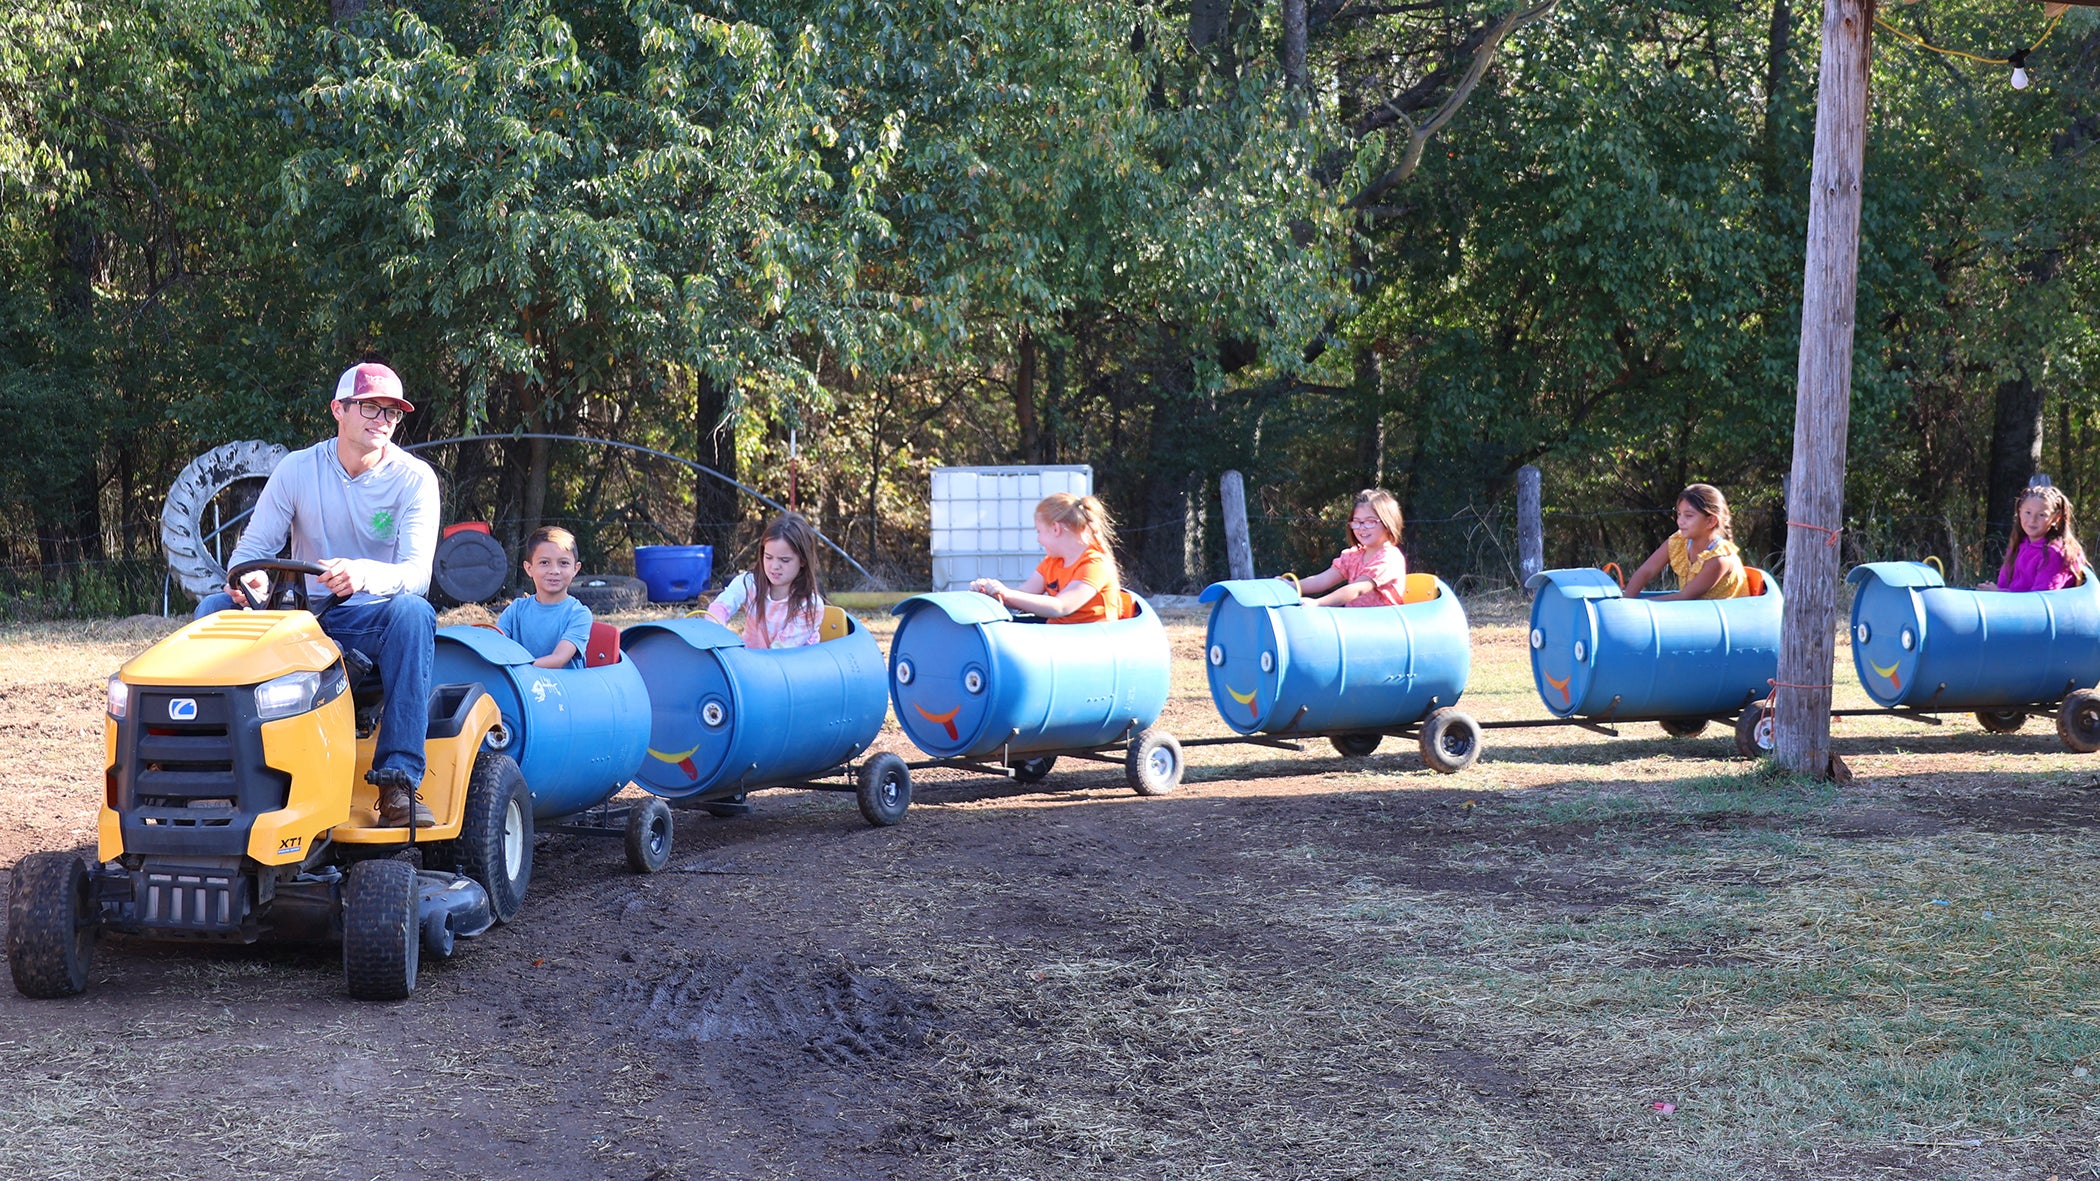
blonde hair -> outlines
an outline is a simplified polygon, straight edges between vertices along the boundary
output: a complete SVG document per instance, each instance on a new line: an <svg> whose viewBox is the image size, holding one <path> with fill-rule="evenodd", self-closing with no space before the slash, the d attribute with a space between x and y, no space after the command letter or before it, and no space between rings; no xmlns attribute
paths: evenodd
<svg viewBox="0 0 2100 1181"><path fill-rule="evenodd" d="M561 527L544 527L534 531L527 539L524 551L525 560L529 562L536 549L542 544L553 544L565 551L572 559L580 560L576 539L573 533Z"/></svg>
<svg viewBox="0 0 2100 1181"><path fill-rule="evenodd" d="M1353 517L1356 508L1370 507L1384 529L1393 545L1398 546L1402 539L1403 519L1402 511L1396 497L1381 488L1367 488L1356 493L1351 512ZM1352 532L1351 541L1355 540Z"/></svg>
<svg viewBox="0 0 2100 1181"><path fill-rule="evenodd" d="M1721 538L1732 541L1732 516L1722 493L1715 486L1696 482L1684 488L1677 499L1679 503L1689 504L1702 515L1714 517L1717 522L1717 532Z"/></svg>
<svg viewBox="0 0 2100 1181"><path fill-rule="evenodd" d="M1112 562L1116 536L1112 520L1103 502L1091 495L1082 497L1069 493L1053 493L1040 501L1035 510L1035 517L1040 521L1061 525L1090 540L1108 553Z"/></svg>
<svg viewBox="0 0 2100 1181"><path fill-rule="evenodd" d="M2076 538L2073 507L2067 496L2054 485L2036 485L2025 488L2015 499L2013 506L2015 520L2004 562L2010 566L2025 535L2017 520L2019 508L2029 499L2041 499L2051 516L2050 526L2045 536L2048 542L2054 543L2062 554L2068 567L2075 570L2086 565L2085 553Z"/></svg>

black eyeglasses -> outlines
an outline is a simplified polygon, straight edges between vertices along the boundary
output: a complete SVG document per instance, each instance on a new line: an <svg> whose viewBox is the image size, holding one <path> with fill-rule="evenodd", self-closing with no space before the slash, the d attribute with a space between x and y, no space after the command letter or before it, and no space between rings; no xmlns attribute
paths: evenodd
<svg viewBox="0 0 2100 1181"><path fill-rule="evenodd" d="M399 407L385 406L373 401L356 401L355 404L366 420L383 420L390 424L398 424L405 415L406 411Z"/></svg>

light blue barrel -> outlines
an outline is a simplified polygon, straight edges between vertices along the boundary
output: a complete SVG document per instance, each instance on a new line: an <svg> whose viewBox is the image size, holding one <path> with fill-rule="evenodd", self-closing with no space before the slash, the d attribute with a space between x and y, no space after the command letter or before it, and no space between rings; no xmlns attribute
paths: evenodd
<svg viewBox="0 0 2100 1181"><path fill-rule="evenodd" d="M1611 576L1596 568L1542 571L1526 584L1535 593L1528 636L1536 689L1547 708L1557 716L1627 721L1724 715L1769 694L1777 668L1783 601L1776 582L1760 571L1751 571L1751 581L1762 593L1727 599L1661 601L1649 596L1626 599Z"/></svg>
<svg viewBox="0 0 2100 1181"><path fill-rule="evenodd" d="M1880 706L1962 711L2057 703L2071 690L2100 684L2100 586L2090 577L2078 586L2050 592L1988 592L1949 587L1931 566L1906 561L1856 566L1846 577L1856 588L1851 617L1854 669L1864 689Z"/></svg>
<svg viewBox="0 0 2100 1181"><path fill-rule="evenodd" d="M648 739L649 696L639 671L627 660L594 668L550 669L533 667L531 653L498 631L461 625L436 632L433 684L474 682L483 685L500 709L503 722L484 744L515 759L531 792L536 820L567 816L597 805L631 780L644 760Z"/></svg>
<svg viewBox="0 0 2100 1181"><path fill-rule="evenodd" d="M622 632L623 651L639 668L649 692L647 752L636 780L648 791L664 797L723 796L804 780L831 770L857 757L877 737L887 710L882 657L876 641L858 621L850 619L847 634L814 645L750 650L735 631L707 618L690 618L632 625Z"/></svg>
<svg viewBox="0 0 2100 1181"><path fill-rule="evenodd" d="M994 598L972 592L936 592L907 598L893 609L901 619L891 643L889 687L896 714L908 738L922 751L939 758L1012 757L1101 747L1151 725L1164 709L1169 690L1170 649L1164 628L1151 606L1138 598L1134 617L1111 621L1070 624L1016 621Z"/></svg>
<svg viewBox="0 0 2100 1181"><path fill-rule="evenodd" d="M1276 579L1222 581L1205 588L1199 599L1212 604L1205 642L1206 669L1213 701L1222 719L1238 733L1311 734L1376 731L1415 724L1433 709L1454 705L1466 687L1470 669L1468 620L1456 596L1442 581L1423 574L1417 579L1434 585L1435 596L1416 603L1366 608L1306 607L1295 587Z"/></svg>

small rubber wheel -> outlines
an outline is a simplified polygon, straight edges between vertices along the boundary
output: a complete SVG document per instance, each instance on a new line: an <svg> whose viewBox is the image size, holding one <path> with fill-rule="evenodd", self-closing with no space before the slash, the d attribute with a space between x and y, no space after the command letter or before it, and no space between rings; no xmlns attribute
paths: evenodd
<svg viewBox="0 0 2100 1181"><path fill-rule="evenodd" d="M1753 759L1769 757L1775 747L1774 724L1769 700L1746 706L1738 716L1735 725L1735 746L1742 757Z"/></svg>
<svg viewBox="0 0 2100 1181"><path fill-rule="evenodd" d="M1363 758L1373 754L1381 744L1383 735L1375 733L1351 733L1331 736L1329 740L1334 749L1344 757L1353 758Z"/></svg>
<svg viewBox="0 0 2100 1181"><path fill-rule="evenodd" d="M1976 720L1985 731L1995 734L2010 734L2020 731L2029 717L2026 711L2017 709L1976 711Z"/></svg>
<svg viewBox="0 0 2100 1181"><path fill-rule="evenodd" d="M484 751L477 756L469 785L460 835L454 843L454 863L459 871L483 886L489 897L492 919L507 924L520 910L531 879L534 829L530 792L516 763L507 755Z"/></svg>
<svg viewBox="0 0 2100 1181"><path fill-rule="evenodd" d="M1141 796L1155 797L1169 794L1177 788L1183 776L1184 764L1182 749L1177 739L1166 731L1148 728L1141 731L1128 742L1126 757L1126 778L1132 789Z"/></svg>
<svg viewBox="0 0 2100 1181"><path fill-rule="evenodd" d="M857 777L856 798L861 814L870 825L881 827L897 824L904 818L911 801L911 781L910 770L901 757L891 752L881 752L861 763Z"/></svg>
<svg viewBox="0 0 2100 1181"><path fill-rule="evenodd" d="M1041 782L1049 775L1056 762L1056 755L1041 755L1028 758L1010 761L1007 765L1013 772L1013 779L1019 784L1033 784Z"/></svg>
<svg viewBox="0 0 2100 1181"><path fill-rule="evenodd" d="M661 870L670 858L673 846L673 820L670 809L660 798L652 797L631 807L625 827L625 850L628 867L637 874L652 874Z"/></svg>
<svg viewBox="0 0 2100 1181"><path fill-rule="evenodd" d="M1690 739L1698 736L1708 728L1709 720L1702 717L1685 717L1683 718L1666 718L1659 721L1660 728L1671 737Z"/></svg>
<svg viewBox="0 0 2100 1181"><path fill-rule="evenodd" d="M749 816L755 813L755 806L747 801L746 793L738 792L732 796L704 801L699 806L710 815L720 818L731 819Z"/></svg>
<svg viewBox="0 0 2100 1181"><path fill-rule="evenodd" d="M1440 773L1451 774L1469 767L1478 759L1482 744L1482 733L1476 721L1463 712L1447 707L1434 710L1423 720L1418 740L1422 758L1427 766Z"/></svg>
<svg viewBox="0 0 2100 1181"><path fill-rule="evenodd" d="M2079 689L2071 692L2064 699L2057 714L2057 725L2060 738L2066 748L2077 753L2091 753L2100 749L2100 693L2092 689Z"/></svg>
<svg viewBox="0 0 2100 1181"><path fill-rule="evenodd" d="M90 877L84 864L73 854L45 850L25 856L14 868L8 912L7 954L16 988L25 996L37 999L54 999L78 995L85 990L99 931L98 916L90 895Z"/></svg>
<svg viewBox="0 0 2100 1181"><path fill-rule="evenodd" d="M343 884L343 966L348 993L357 1000L398 1001L411 995L416 985L422 939L417 914L417 872L407 862L390 858L376 858L352 863Z"/></svg>

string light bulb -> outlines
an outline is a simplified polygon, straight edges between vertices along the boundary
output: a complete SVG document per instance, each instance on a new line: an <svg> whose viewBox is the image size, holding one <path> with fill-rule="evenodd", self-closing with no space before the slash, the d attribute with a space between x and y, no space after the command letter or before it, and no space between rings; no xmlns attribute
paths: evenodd
<svg viewBox="0 0 2100 1181"><path fill-rule="evenodd" d="M2026 90L2030 85L2032 80L2023 66L2027 56L2027 50L2021 50L2011 54L2008 59L2008 64L2012 65L2011 86L2016 90Z"/></svg>

